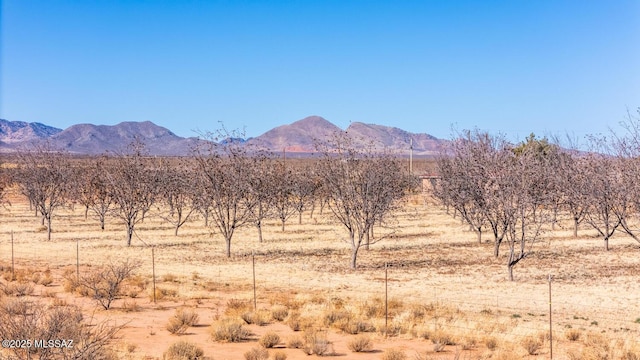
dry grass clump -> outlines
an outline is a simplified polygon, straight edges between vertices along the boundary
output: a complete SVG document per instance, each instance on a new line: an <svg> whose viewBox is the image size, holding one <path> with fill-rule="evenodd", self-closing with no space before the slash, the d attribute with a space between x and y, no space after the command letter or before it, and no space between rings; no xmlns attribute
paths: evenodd
<svg viewBox="0 0 640 360"><path fill-rule="evenodd" d="M496 338L491 336L484 338L484 344L487 348L488 349L492 351L496 350L498 347L498 342Z"/></svg>
<svg viewBox="0 0 640 360"><path fill-rule="evenodd" d="M333 348L333 344L327 339L327 333L313 330L307 330L304 337L305 343L303 350L308 356L313 354L321 356L332 355L334 352Z"/></svg>
<svg viewBox="0 0 640 360"><path fill-rule="evenodd" d="M244 327L242 323L231 319L223 319L216 324L212 329L211 335L213 340L219 342L241 342L250 339L252 333Z"/></svg>
<svg viewBox="0 0 640 360"><path fill-rule="evenodd" d="M287 358L287 354L282 351L276 351L273 355L273 360L286 360Z"/></svg>
<svg viewBox="0 0 640 360"><path fill-rule="evenodd" d="M254 324L260 326L264 326L268 324L271 317L271 314L264 310L257 311L250 311L243 313L240 317L248 324Z"/></svg>
<svg viewBox="0 0 640 360"><path fill-rule="evenodd" d="M11 296L15 296L19 297L31 295L33 294L34 290L33 284L28 282L20 281L9 282L4 288L3 291L6 295Z"/></svg>
<svg viewBox="0 0 640 360"><path fill-rule="evenodd" d="M278 321L284 321L287 317L289 313L289 309L285 306L277 305L279 306L274 306L271 310L271 316L273 320Z"/></svg>
<svg viewBox="0 0 640 360"><path fill-rule="evenodd" d="M178 341L170 346L167 350L163 355L163 360L197 360L204 359L204 350L197 345L187 341Z"/></svg>
<svg viewBox="0 0 640 360"><path fill-rule="evenodd" d="M169 298L175 298L178 294L177 290L160 287L156 287L155 290L155 296L156 300L163 300ZM153 290L150 290L149 296L149 300L153 300Z"/></svg>
<svg viewBox="0 0 640 360"><path fill-rule="evenodd" d="M312 328L315 324L315 320L311 318L305 317L301 317L297 311L291 311L285 323L294 331L299 331L306 330Z"/></svg>
<svg viewBox="0 0 640 360"><path fill-rule="evenodd" d="M239 316L244 313L252 309L250 302L246 300L235 299L231 299L227 301L226 308L224 314L228 316Z"/></svg>
<svg viewBox="0 0 640 360"><path fill-rule="evenodd" d="M360 335L351 340L347 345L349 349L353 352L367 352L372 351L373 347L373 343L369 337L367 336Z"/></svg>
<svg viewBox="0 0 640 360"><path fill-rule="evenodd" d="M566 339L573 342L576 341L578 341L582 335L582 333L580 330L576 329L568 329L564 334Z"/></svg>
<svg viewBox="0 0 640 360"><path fill-rule="evenodd" d="M381 318L385 316L385 304L384 299L377 297L373 298L364 302L360 305L360 311L363 316L368 319L375 318ZM392 317L393 316L401 311L404 307L404 303L400 300L394 299L393 298L388 300L388 315Z"/></svg>
<svg viewBox="0 0 640 360"><path fill-rule="evenodd" d="M126 301L123 301L121 309L125 312L139 312L143 309L142 308L136 301L130 301L124 300Z"/></svg>
<svg viewBox="0 0 640 360"><path fill-rule="evenodd" d="M269 354L267 350L263 348L260 348L256 347L244 353L244 358L247 360L266 360L269 358Z"/></svg>
<svg viewBox="0 0 640 360"><path fill-rule="evenodd" d="M396 349L391 348L393 349L389 349L384 352L381 358L383 360L407 360L407 356L403 351Z"/></svg>
<svg viewBox="0 0 640 360"><path fill-rule="evenodd" d="M272 348L277 345L280 341L280 337L277 333L273 332L266 332L259 340L259 344L265 348Z"/></svg>
<svg viewBox="0 0 640 360"><path fill-rule="evenodd" d="M300 336L296 335L294 335L289 338L287 342L287 348L296 349L302 349L304 346L304 341Z"/></svg>
<svg viewBox="0 0 640 360"><path fill-rule="evenodd" d="M521 342L522 347L526 350L529 355L537 355L539 351L542 347L543 345L543 341L538 337L530 336L526 336L528 337L523 338Z"/></svg>
<svg viewBox="0 0 640 360"><path fill-rule="evenodd" d="M198 323L199 318L198 314L194 310L178 308L175 313L169 320L166 326L166 328L170 333L179 335L184 334L189 327L193 326Z"/></svg>

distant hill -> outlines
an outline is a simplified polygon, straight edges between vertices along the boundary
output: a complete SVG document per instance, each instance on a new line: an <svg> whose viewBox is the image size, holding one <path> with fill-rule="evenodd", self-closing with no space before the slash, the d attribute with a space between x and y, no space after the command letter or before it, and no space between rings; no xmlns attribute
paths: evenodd
<svg viewBox="0 0 640 360"><path fill-rule="evenodd" d="M338 127L320 116L310 116L287 125L279 126L268 131L263 134L248 141L247 144L262 150L276 152L280 152L286 149L287 152L307 153L311 153L315 151L315 139L321 140L330 138L334 133L343 131Z"/></svg>
<svg viewBox="0 0 640 360"><path fill-rule="evenodd" d="M344 132L352 139L355 146L362 149L372 147L377 150L407 155L412 141L415 156L431 156L437 154L444 142L428 134L414 134L398 128L357 122L352 123L345 131L320 116L311 116L290 124L277 127L246 142L262 150L277 152L285 150L290 153L312 153L316 151L315 146L316 142L324 142L332 137L337 132Z"/></svg>
<svg viewBox="0 0 640 360"><path fill-rule="evenodd" d="M93 155L107 152L123 152L135 139L140 139L145 145L148 152L153 155L170 156L187 156L199 140L195 138L187 138L179 137L169 130L148 121L143 122L123 122L113 126L85 124L74 125L61 132L50 137L49 141L54 147L66 150L71 153L88 154Z"/></svg>
<svg viewBox="0 0 640 360"><path fill-rule="evenodd" d="M11 121L0 119L0 143L7 144L14 144L31 141L47 138L64 130L38 123L30 123L19 121Z"/></svg>
<svg viewBox="0 0 640 360"><path fill-rule="evenodd" d="M0 120L0 150L6 152L46 141L55 148L62 149L74 154L98 155L107 152L123 152L136 138L145 143L148 154L162 156L183 156L191 154L192 149L209 141L193 137L185 138L176 135L169 130L149 121L139 122L124 122L110 126L106 125L78 124L63 130L38 123L15 122ZM256 149L279 153L285 150L293 155L306 156L316 152L315 146L317 142L324 142L332 138L335 133L344 133L351 137L355 146L362 149L372 147L377 150L390 152L402 155L408 155L410 144L413 140L414 156L431 156L437 153L445 142L427 134L414 134L398 128L358 122L354 122L345 131L320 116L310 116L301 120L274 128L257 137L248 139L232 138L224 139L219 143L224 144L235 142Z"/></svg>

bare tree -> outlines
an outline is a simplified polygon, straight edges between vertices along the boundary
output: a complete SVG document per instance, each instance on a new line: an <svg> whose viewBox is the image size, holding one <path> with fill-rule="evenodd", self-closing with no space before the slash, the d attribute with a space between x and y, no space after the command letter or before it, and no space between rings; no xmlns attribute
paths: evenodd
<svg viewBox="0 0 640 360"><path fill-rule="evenodd" d="M303 168L295 172L293 177L294 179L291 193L295 209L298 214L298 224L302 224L302 214L310 204L314 203L316 192L318 188L318 184L315 180L314 172L311 167L303 167Z"/></svg>
<svg viewBox="0 0 640 360"><path fill-rule="evenodd" d="M116 156L112 158L111 165L107 167L106 175L110 196L116 206L111 210L112 214L123 222L127 230L127 246L130 246L136 225L143 221L144 217L156 200L157 192L160 188L158 167L152 166L151 159L145 157L143 143L135 142L129 146L129 153Z"/></svg>
<svg viewBox="0 0 640 360"><path fill-rule="evenodd" d="M276 171L274 171L274 160L262 154L258 154L256 159L254 175L250 177L249 187L252 195L255 200L256 204L252 209L252 219L258 231L258 238L260 243L263 242L262 222L271 215L274 209L276 190L279 183L284 180L276 176Z"/></svg>
<svg viewBox="0 0 640 360"><path fill-rule="evenodd" d="M140 267L140 263L126 259L120 262L112 262L107 264L100 269L96 270L89 274L81 278L79 284L89 290L89 294L106 310L110 309L111 303L120 295L122 283L132 276L136 270Z"/></svg>
<svg viewBox="0 0 640 360"><path fill-rule="evenodd" d="M174 226L174 235L177 236L179 228L186 223L197 208L197 197L195 172L187 163L173 164L169 164L166 160L159 174L160 180L159 198L162 204L168 207L168 211L165 215L162 211L159 211L161 218Z"/></svg>
<svg viewBox="0 0 640 360"><path fill-rule="evenodd" d="M404 168L399 160L388 154L376 154L371 150L361 152L356 150L345 135L336 134L332 142L319 148L323 155L318 165L317 170L324 182L329 198L328 205L336 219L347 229L349 237L348 242L351 247L350 267L356 269L358 252L363 244L366 236L374 222L380 222L395 210L399 201L409 189L411 182L410 176L404 172Z"/></svg>
<svg viewBox="0 0 640 360"><path fill-rule="evenodd" d="M46 222L47 230L47 238L51 241L51 224L53 213L59 208L65 205L67 202L69 191L68 185L71 181L72 172L68 154L53 148L47 144L27 151L18 151L19 170L18 175L18 182L24 194L28 194L28 196L35 206L37 210L42 216L42 224Z"/></svg>
<svg viewBox="0 0 640 360"><path fill-rule="evenodd" d="M273 169L275 181L272 185L273 189L273 205L276 217L281 221L281 230L285 232L285 223L296 211L296 200L293 194L295 185L296 177L295 173L292 167L287 167L285 161L279 161L275 164Z"/></svg>
<svg viewBox="0 0 640 360"><path fill-rule="evenodd" d="M244 147L231 137L229 141L222 145L216 145L213 141L209 148L198 150L196 157L198 175L204 190L201 194L206 197L203 202L207 203L213 227L221 233L225 240L227 257L231 257L231 241L236 229L251 224L253 217L253 211L258 202L251 192L251 183L256 171L256 158L251 156Z"/></svg>

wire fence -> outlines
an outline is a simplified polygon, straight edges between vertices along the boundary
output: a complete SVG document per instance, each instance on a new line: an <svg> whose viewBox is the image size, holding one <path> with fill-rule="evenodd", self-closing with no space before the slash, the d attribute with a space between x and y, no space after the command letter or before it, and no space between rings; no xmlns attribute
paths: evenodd
<svg viewBox="0 0 640 360"><path fill-rule="evenodd" d="M69 240L50 243L35 243L25 234L7 234L0 245L1 262L5 271L23 268L67 268L81 276L102 263L129 257L139 261L138 273L152 278L154 287L172 287L179 295L188 294L195 296L220 296L222 292L244 299L257 299L258 303L264 304L268 295L279 291L285 293L320 293L330 299L386 299L407 304L420 305L430 309L432 315L421 324L423 331L445 330L458 334L507 338L517 342L532 336L545 336L548 348L552 343L555 351L561 351L563 347L572 347L566 333L573 329L586 333L603 333L613 341L620 343L637 342L640 337L640 294L602 294L598 297L587 296L583 293L567 294L561 285L553 281L528 285L527 296L519 296L517 284L512 287L514 293L488 290L484 291L476 284L457 283L449 285L421 284L403 281L402 270L393 267L393 263L387 268L388 278L384 275L385 265L375 270L369 270L362 276L356 273L343 277L331 272L316 272L308 263L301 261L283 264L275 263L272 258L259 254L253 256L246 254L227 261L207 261L207 254L176 253L170 244L156 247L142 246L128 248L123 256L121 245L86 246L79 240ZM390 314L389 323L405 321L400 312ZM308 274L308 281L301 281L301 274ZM219 253L210 256L220 258Z"/></svg>

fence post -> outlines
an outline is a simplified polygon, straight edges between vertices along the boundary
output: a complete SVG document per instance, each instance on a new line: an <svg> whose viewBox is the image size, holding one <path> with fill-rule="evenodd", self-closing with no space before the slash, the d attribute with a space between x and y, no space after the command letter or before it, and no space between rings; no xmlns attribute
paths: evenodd
<svg viewBox="0 0 640 360"><path fill-rule="evenodd" d="M552 322L552 277L550 273L548 278L549 294L549 331L550 353L550 359L553 359L553 343Z"/></svg>
<svg viewBox="0 0 640 360"><path fill-rule="evenodd" d="M14 242L13 229L11 232L11 248L12 266L12 281L15 280L15 269L14 250Z"/></svg>
<svg viewBox="0 0 640 360"><path fill-rule="evenodd" d="M252 253L252 263L253 283L253 293L254 307L254 311L257 311L257 307L256 290L256 285L255 266L255 255L253 250Z"/></svg>
<svg viewBox="0 0 640 360"><path fill-rule="evenodd" d="M388 331L388 264L389 263L385 262L385 338L387 337Z"/></svg>
<svg viewBox="0 0 640 360"><path fill-rule="evenodd" d="M76 243L76 265L77 279L78 283L80 281L79 272L79 240L77 240Z"/></svg>
<svg viewBox="0 0 640 360"><path fill-rule="evenodd" d="M156 286L155 267L155 260L154 247L152 247L152 272L153 292L153 299L154 305L156 302Z"/></svg>

